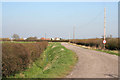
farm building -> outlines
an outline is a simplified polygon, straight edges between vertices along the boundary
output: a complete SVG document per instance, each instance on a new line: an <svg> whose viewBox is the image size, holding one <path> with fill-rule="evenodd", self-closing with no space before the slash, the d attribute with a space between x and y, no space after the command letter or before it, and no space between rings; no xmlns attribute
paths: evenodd
<svg viewBox="0 0 120 80"><path fill-rule="evenodd" d="M51 38L51 40L60 40L62 39L57 37L55 38Z"/></svg>

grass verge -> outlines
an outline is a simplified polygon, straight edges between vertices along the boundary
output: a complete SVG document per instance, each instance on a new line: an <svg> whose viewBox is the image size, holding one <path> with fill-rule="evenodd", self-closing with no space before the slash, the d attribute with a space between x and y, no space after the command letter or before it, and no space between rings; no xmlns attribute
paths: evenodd
<svg viewBox="0 0 120 80"><path fill-rule="evenodd" d="M85 49L89 49L98 51L103 52L114 55L120 56L119 51L117 53L111 50L107 50L97 49L87 46L77 45L78 44L68 43L72 45L73 45L84 48Z"/></svg>
<svg viewBox="0 0 120 80"><path fill-rule="evenodd" d="M114 55L120 56L120 54L118 53L116 53L110 50L106 50L94 49L94 50L107 53Z"/></svg>
<svg viewBox="0 0 120 80"><path fill-rule="evenodd" d="M41 54L40 58L39 58L25 71L15 75L16 76L10 76L10 78L60 78L64 77L71 71L73 66L74 66L77 61L77 57L75 53L68 49L67 49L59 43L49 43L49 45L45 51L43 51L45 52Z"/></svg>

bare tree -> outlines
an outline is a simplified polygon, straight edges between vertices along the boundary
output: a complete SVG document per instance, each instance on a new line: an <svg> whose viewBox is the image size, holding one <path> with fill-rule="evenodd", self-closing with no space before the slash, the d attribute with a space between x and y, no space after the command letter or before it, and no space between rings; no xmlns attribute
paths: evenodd
<svg viewBox="0 0 120 80"><path fill-rule="evenodd" d="M110 35L110 38L112 38L112 35Z"/></svg>
<svg viewBox="0 0 120 80"><path fill-rule="evenodd" d="M13 34L12 38L15 39L20 39L19 35L17 34Z"/></svg>
<svg viewBox="0 0 120 80"><path fill-rule="evenodd" d="M25 40L37 40L37 37L29 37Z"/></svg>

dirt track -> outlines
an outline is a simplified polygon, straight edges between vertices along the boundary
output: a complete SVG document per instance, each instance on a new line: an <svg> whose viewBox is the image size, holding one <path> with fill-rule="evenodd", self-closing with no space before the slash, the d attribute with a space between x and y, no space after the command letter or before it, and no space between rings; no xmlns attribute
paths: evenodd
<svg viewBox="0 0 120 80"><path fill-rule="evenodd" d="M118 57L115 55L107 54L105 53L92 50L86 49L76 46L71 45L67 43L60 43L64 46L69 49L73 51L77 54L78 58L78 62L72 71L67 77L68 78L114 78L118 76Z"/></svg>

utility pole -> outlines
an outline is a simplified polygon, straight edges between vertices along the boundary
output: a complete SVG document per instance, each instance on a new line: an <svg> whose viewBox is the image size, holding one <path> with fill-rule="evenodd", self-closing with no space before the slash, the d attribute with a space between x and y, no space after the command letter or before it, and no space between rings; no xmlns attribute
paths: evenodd
<svg viewBox="0 0 120 80"><path fill-rule="evenodd" d="M104 8L104 41L106 41L106 8ZM104 50L105 48L105 42L104 44Z"/></svg>
<svg viewBox="0 0 120 80"><path fill-rule="evenodd" d="M75 24L73 27L73 44L75 41Z"/></svg>
<svg viewBox="0 0 120 80"><path fill-rule="evenodd" d="M69 34L69 43L70 41L70 32Z"/></svg>
<svg viewBox="0 0 120 80"><path fill-rule="evenodd" d="M45 41L46 39L46 32L45 34Z"/></svg>

